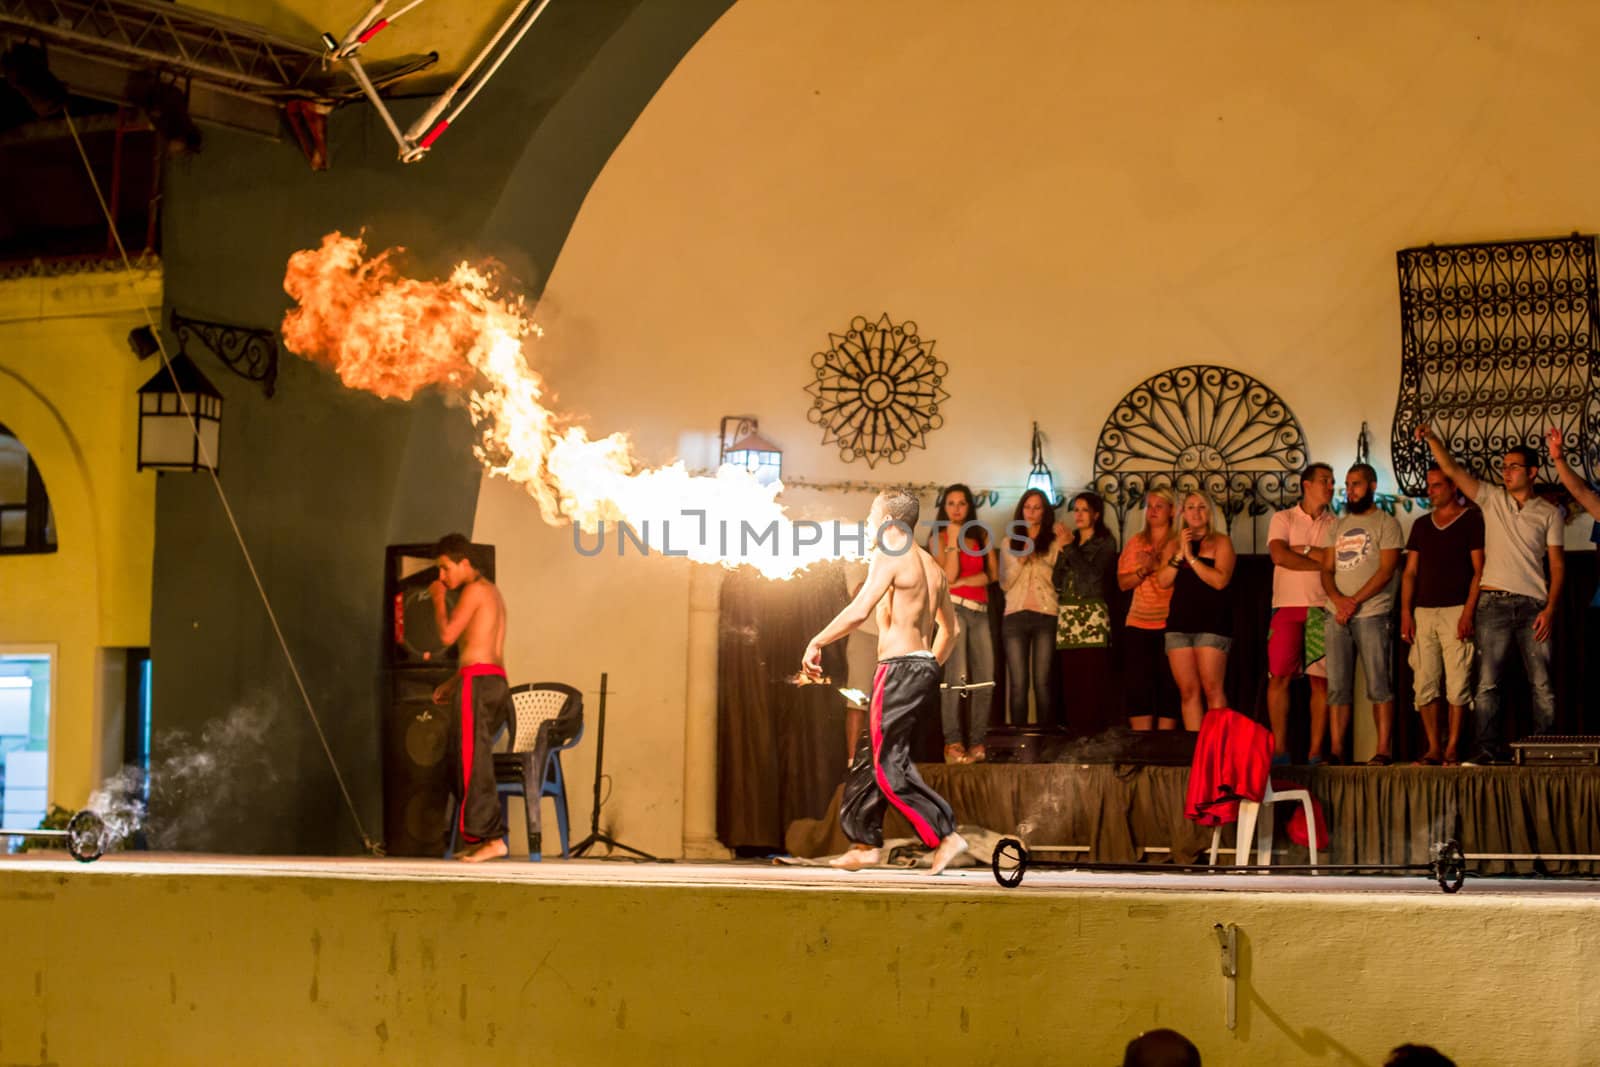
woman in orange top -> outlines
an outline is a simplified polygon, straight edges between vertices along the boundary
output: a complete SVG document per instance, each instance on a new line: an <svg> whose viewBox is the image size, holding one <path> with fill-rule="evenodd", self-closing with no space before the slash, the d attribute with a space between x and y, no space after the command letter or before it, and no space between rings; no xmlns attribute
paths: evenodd
<svg viewBox="0 0 1600 1067"><path fill-rule="evenodd" d="M1164 488L1150 490L1145 497L1145 527L1127 541L1118 564L1118 583L1121 590L1133 592L1123 637L1123 671L1125 703L1130 725L1135 730L1176 729L1178 722L1174 706L1174 689L1166 656L1164 634L1172 591L1157 580L1162 567L1167 566L1179 547L1173 522L1176 509L1174 493Z"/></svg>

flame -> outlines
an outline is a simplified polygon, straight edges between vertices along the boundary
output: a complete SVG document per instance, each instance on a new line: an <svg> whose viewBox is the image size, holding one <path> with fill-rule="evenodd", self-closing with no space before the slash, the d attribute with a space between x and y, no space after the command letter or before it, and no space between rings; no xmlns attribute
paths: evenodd
<svg viewBox="0 0 1600 1067"><path fill-rule="evenodd" d="M534 498L547 524L573 523L590 535L625 522L652 551L669 550L699 562L754 566L769 577L787 577L816 562L845 556L838 538L825 536L816 544L805 543L815 531L795 526L776 499L782 483L762 486L745 470L725 466L713 475L691 474L681 462L640 470L627 435L617 432L596 440L549 406L544 379L527 364L526 342L541 336L522 297L501 294L491 272L462 262L445 281L425 281L402 276L396 264L399 248L368 256L363 240L336 232L323 237L321 246L291 255L283 286L299 306L287 312L281 329L286 348L304 358L331 367L345 386L404 401L430 386L464 398L478 437L474 451L488 471L520 485Z"/></svg>

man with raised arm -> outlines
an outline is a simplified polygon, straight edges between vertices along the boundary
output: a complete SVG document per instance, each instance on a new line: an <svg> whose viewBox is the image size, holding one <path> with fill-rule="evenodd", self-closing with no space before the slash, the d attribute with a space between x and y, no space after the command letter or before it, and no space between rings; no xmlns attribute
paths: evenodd
<svg viewBox="0 0 1600 1067"><path fill-rule="evenodd" d="M1600 522L1600 495L1592 489L1583 476L1574 471L1565 457L1563 432L1558 428L1552 427L1546 431L1550 457L1562 484L1578 504L1593 518Z"/></svg>
<svg viewBox="0 0 1600 1067"><path fill-rule="evenodd" d="M911 758L910 741L918 715L939 715L942 664L949 656L958 626L944 570L913 538L920 511L916 497L904 490L882 492L874 501L867 522L875 540L866 580L854 598L806 647L801 669L813 678L822 676L821 648L848 635L876 613L879 661L872 684L867 730L851 764L840 808L840 825L853 847L831 863L838 868L856 870L880 863L884 806L892 803L932 853L931 870L936 875L969 846L956 830L952 808L922 780Z"/></svg>
<svg viewBox="0 0 1600 1067"><path fill-rule="evenodd" d="M1337 519L1329 507L1334 493L1334 475L1328 463L1310 463L1301 474L1301 502L1274 514L1269 524L1269 552L1274 568L1268 643L1268 711L1274 739L1275 762L1288 762L1288 720L1290 708L1290 683L1304 670L1311 684L1309 763L1320 763L1325 732L1327 680L1325 665L1306 662L1307 628L1322 624L1311 612L1322 605L1324 598L1321 579L1324 551L1320 546ZM1314 634L1318 647L1322 635Z"/></svg>
<svg viewBox="0 0 1600 1067"><path fill-rule="evenodd" d="M505 604L497 588L476 569L467 537L454 533L442 538L436 549L439 577L429 586L441 643L447 647L459 642L457 674L434 690L434 703L448 704L452 689L457 689L459 751L457 820L460 839L469 847L456 858L471 863L504 857L509 850L504 840L506 830L495 782L492 751L496 736L510 722L512 708L503 660L506 626ZM453 613L446 604L447 589L460 591Z"/></svg>
<svg viewBox="0 0 1600 1067"><path fill-rule="evenodd" d="M1531 686L1535 733L1548 733L1554 725L1555 707L1551 671L1551 634L1555 607L1564 579L1563 518L1560 509L1532 492L1540 461L1535 450L1520 445L1505 451L1501 465L1504 487L1481 482L1459 465L1426 423L1417 427L1416 438L1427 444L1441 470L1482 510L1485 527L1485 556L1477 618L1479 677L1474 706L1476 752L1469 763L1502 763L1499 681L1514 644L1519 651ZM1549 580L1544 576L1548 560Z"/></svg>

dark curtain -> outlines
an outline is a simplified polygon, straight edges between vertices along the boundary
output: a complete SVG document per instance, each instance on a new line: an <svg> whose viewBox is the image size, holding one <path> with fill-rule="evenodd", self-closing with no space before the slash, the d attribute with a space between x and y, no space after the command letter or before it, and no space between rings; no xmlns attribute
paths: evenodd
<svg viewBox="0 0 1600 1067"><path fill-rule="evenodd" d="M779 850L787 824L799 817L820 815L841 780L846 762L845 703L836 690L846 674L845 640L824 648L824 669L835 684L795 686L787 680L798 672L806 644L847 602L843 566L830 565L813 569L790 581L772 581L745 569L729 575L722 586L718 668L718 837L724 845L741 851Z"/></svg>

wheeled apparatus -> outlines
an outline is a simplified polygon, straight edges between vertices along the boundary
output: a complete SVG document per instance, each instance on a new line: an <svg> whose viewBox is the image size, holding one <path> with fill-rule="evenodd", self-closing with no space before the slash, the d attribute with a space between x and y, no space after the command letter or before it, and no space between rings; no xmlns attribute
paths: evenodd
<svg viewBox="0 0 1600 1067"><path fill-rule="evenodd" d="M44 829L16 830L0 828L0 837L64 840L69 854L77 861L87 863L97 859L104 853L105 825L99 815L84 809L73 816L65 829Z"/></svg>
<svg viewBox="0 0 1600 1067"><path fill-rule="evenodd" d="M1416 864L1345 864L1255 865L1161 864L1066 862L1039 859L1035 854L1056 851L1045 847L1030 849L1019 839L1008 837L1000 841L992 853L991 868L997 883L1006 888L1018 887L1031 867L1047 867L1061 870L1115 872L1206 874L1217 875L1252 873L1426 873L1447 894L1461 890L1466 874L1466 857L1459 843L1453 839L1434 844L1429 862Z"/></svg>

